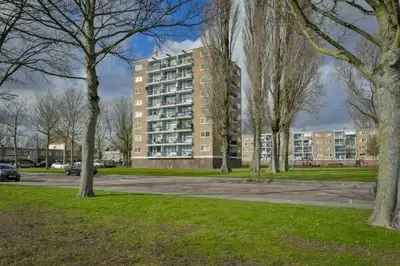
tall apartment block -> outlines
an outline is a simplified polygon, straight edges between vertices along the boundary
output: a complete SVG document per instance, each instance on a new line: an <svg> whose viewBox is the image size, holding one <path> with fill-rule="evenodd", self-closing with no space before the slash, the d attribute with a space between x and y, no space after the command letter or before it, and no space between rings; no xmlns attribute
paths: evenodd
<svg viewBox="0 0 400 266"><path fill-rule="evenodd" d="M198 48L173 55L157 56L147 59L136 61L134 71L134 91L133 96L134 119L132 165L139 167L148 167L171 168L181 167L190 168L216 168L220 166L222 160L220 146L220 140L211 120L208 118L205 91L208 85L206 53L204 48ZM235 127L231 132L231 165L238 168L241 164L241 101L240 68L236 67L234 84L232 84L232 98L234 99L233 120Z"/></svg>

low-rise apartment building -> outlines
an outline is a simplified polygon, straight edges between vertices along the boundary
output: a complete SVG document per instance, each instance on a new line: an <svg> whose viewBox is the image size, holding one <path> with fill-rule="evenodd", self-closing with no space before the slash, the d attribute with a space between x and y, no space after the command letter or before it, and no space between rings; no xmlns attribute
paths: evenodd
<svg viewBox="0 0 400 266"><path fill-rule="evenodd" d="M222 160L220 148L220 140L207 111L206 90L208 85L206 52L205 48L197 48L172 55L154 56L152 58L136 61L134 71L134 87L133 98L134 118L132 164L137 167L149 167L172 168L180 167L189 168L215 168L220 166ZM234 126L231 131L231 165L238 167L241 163L241 102L240 67L235 67L235 81L232 85L232 96L234 104L232 112Z"/></svg>
<svg viewBox="0 0 400 266"><path fill-rule="evenodd" d="M376 165L377 161L377 157L376 130L372 129L364 129L360 130L336 130L332 131L302 132L296 131L290 134L291 140L289 146L289 162L293 165L357 165ZM262 160L265 165L271 161L271 149L272 143L271 138L271 134L263 134L261 139L262 143ZM243 146L243 164L249 164L252 158L254 146ZM252 135L247 135L242 137L249 143L253 143L253 139ZM267 153L264 147L269 147Z"/></svg>

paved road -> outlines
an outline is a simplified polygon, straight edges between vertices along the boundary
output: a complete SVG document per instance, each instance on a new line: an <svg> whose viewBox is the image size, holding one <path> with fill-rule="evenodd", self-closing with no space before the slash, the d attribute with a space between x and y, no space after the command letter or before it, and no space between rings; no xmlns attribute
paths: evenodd
<svg viewBox="0 0 400 266"><path fill-rule="evenodd" d="M132 193L152 193L169 194L189 196L232 199L252 201L256 201L290 203L362 208L371 208L373 205L373 197L370 193L371 183L343 182L291 181L276 181L269 183L264 183L247 182L243 180L230 178L230 179L199 177L166 177L112 176L96 176L95 181L95 189L110 191L114 191ZM79 177L73 177L61 175L45 175L36 174L32 175L23 175L21 184L26 185L32 185L62 187L78 187L79 183Z"/></svg>

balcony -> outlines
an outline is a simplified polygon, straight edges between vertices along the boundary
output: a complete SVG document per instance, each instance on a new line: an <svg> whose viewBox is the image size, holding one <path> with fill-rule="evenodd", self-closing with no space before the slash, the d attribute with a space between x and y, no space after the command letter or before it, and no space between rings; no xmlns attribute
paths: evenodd
<svg viewBox="0 0 400 266"><path fill-rule="evenodd" d="M192 114L191 112L189 113L177 113L174 115L157 115L149 116L148 119L149 122L158 121L166 121L182 119L190 119L192 118Z"/></svg>
<svg viewBox="0 0 400 266"><path fill-rule="evenodd" d="M150 98L162 96L172 95L179 94L188 93L193 91L193 87L188 87L190 88L176 88L173 90L165 90L165 89L161 91L156 93L148 94L147 97Z"/></svg>
<svg viewBox="0 0 400 266"><path fill-rule="evenodd" d="M193 128L191 127L179 127L173 128L175 127L168 128L164 127L166 128L154 128L149 130L148 134L156 134L173 133L188 132L192 132L193 130Z"/></svg>
<svg viewBox="0 0 400 266"><path fill-rule="evenodd" d="M193 59L191 58L187 58L183 59L179 59L175 62L163 62L154 64L148 67L148 73L154 73L162 71L169 70L176 68L184 67L187 66L191 66L193 63Z"/></svg>
<svg viewBox="0 0 400 266"><path fill-rule="evenodd" d="M190 100L180 101L170 103L158 104L150 106L147 107L148 110L157 109L167 108L181 106L188 106L193 104L193 100L191 98Z"/></svg>

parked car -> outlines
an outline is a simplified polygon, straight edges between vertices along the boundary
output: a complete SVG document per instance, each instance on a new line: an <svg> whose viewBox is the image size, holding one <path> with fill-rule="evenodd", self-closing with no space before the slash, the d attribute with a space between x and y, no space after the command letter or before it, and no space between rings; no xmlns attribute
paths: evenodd
<svg viewBox="0 0 400 266"><path fill-rule="evenodd" d="M74 164L72 167L70 166L65 167L64 170L65 174L70 175L80 176L81 172L81 165L79 164ZM97 174L97 170L95 166L93 171L95 176Z"/></svg>
<svg viewBox="0 0 400 266"><path fill-rule="evenodd" d="M99 160L95 160L93 163L94 167L99 168L104 168L105 166L105 164L101 161Z"/></svg>
<svg viewBox="0 0 400 266"><path fill-rule="evenodd" d="M16 169L16 168L11 165L7 164L0 164L0 181L12 180L18 182L20 181L20 175Z"/></svg>
<svg viewBox="0 0 400 266"><path fill-rule="evenodd" d="M26 159L22 159L18 160L18 166L16 167L21 168L31 168L35 166L35 163L33 161ZM10 163L14 166L15 166L15 162Z"/></svg>
<svg viewBox="0 0 400 266"><path fill-rule="evenodd" d="M52 164L51 167L51 168L58 169L64 169L68 166L69 166L68 164L64 164L60 162L56 162Z"/></svg>
<svg viewBox="0 0 400 266"><path fill-rule="evenodd" d="M116 162L115 162L111 160L105 160L104 162L103 160L104 166L105 168L109 168L116 167Z"/></svg>

